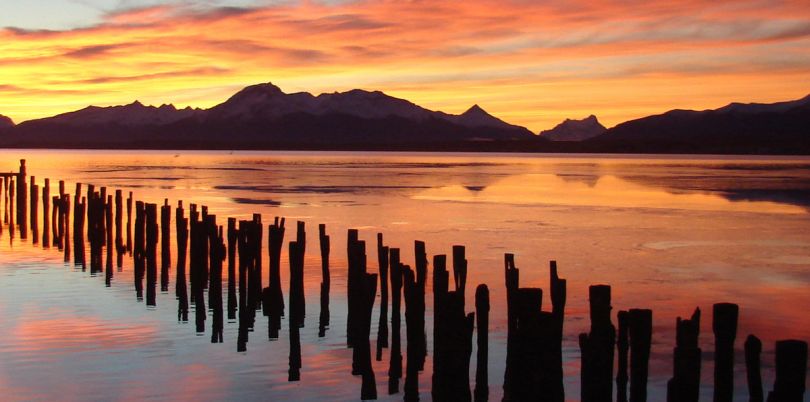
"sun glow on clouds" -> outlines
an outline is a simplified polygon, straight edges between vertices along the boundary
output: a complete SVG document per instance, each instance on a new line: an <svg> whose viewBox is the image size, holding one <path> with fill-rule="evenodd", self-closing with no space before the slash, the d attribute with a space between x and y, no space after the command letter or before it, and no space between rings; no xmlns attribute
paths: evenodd
<svg viewBox="0 0 810 402"><path fill-rule="evenodd" d="M78 29L44 30L0 29L0 112L20 121L45 116L86 106L128 103L135 99L156 104L172 102L179 106L210 107L247 84L272 81L287 92L308 91L317 93L356 88L377 89L433 109L459 113L475 102L502 119L540 131L568 117L579 118L594 113L608 125L673 108L714 108L735 100L765 102L798 98L810 91L810 2L787 1L774 5L761 1L608 2L455 1L439 0L428 2L371 1L242 3L232 8L223 1L202 2L203 6L181 1L150 1L148 6L105 11L99 21Z"/></svg>

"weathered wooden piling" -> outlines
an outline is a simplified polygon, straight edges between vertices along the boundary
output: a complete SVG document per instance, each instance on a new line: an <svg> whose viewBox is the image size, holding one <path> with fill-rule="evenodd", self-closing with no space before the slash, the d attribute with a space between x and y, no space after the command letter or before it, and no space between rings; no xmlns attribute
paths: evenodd
<svg viewBox="0 0 810 402"><path fill-rule="evenodd" d="M238 223L238 231L239 271L239 335L237 341L237 350L245 352L249 331L254 327L256 307L255 300L256 285L250 282L256 280L256 266L261 249L260 245L262 228L261 221L254 216L253 220L243 220Z"/></svg>
<svg viewBox="0 0 810 402"><path fill-rule="evenodd" d="M289 292L290 314L289 321L291 326L295 325L300 328L304 326L305 310L304 279L304 268L305 246L306 242L304 221L297 221L297 233L296 240L289 243L290 277Z"/></svg>
<svg viewBox="0 0 810 402"><path fill-rule="evenodd" d="M274 339L278 338L278 332L281 327L281 318L284 314L285 305L281 283L280 270L280 262L285 230L285 218L275 217L273 224L269 225L268 230L269 275L268 287L263 290L264 294L263 299L264 304L262 313L268 317L268 335L270 339Z"/></svg>
<svg viewBox="0 0 810 402"><path fill-rule="evenodd" d="M157 217L157 204L150 203L145 205L146 221L146 267L147 291L146 302L147 306L156 306L156 293L157 271L157 253L158 235L159 231Z"/></svg>
<svg viewBox="0 0 810 402"><path fill-rule="evenodd" d="M353 347L353 374L358 374L362 376L361 395L361 400L373 400L377 399L376 381L371 361L371 346L369 341L373 306L376 295L377 281L377 274L366 273L366 267L365 242L357 241L353 246L353 253L355 257L355 262L360 265L356 269L362 274L359 278L358 291L356 298L358 309L355 313L357 324L355 335L355 343Z"/></svg>
<svg viewBox="0 0 810 402"><path fill-rule="evenodd" d="M423 371L425 361L427 354L427 341L425 327L425 293L428 262L425 243L418 240L414 242L415 268L415 292L413 295L416 299L413 300L413 317L414 331L413 335L416 349L415 351L416 365L419 371ZM466 259L465 262L465 276L466 274Z"/></svg>
<svg viewBox="0 0 810 402"><path fill-rule="evenodd" d="M25 160L21 158L20 165L16 183L17 187L16 189L17 201L16 219L20 232L20 239L27 239L27 217L28 199L27 194L28 190L26 182L27 175L26 171Z"/></svg>
<svg viewBox="0 0 810 402"><path fill-rule="evenodd" d="M764 395L761 373L761 359L762 343L755 335L748 335L744 345L745 351L746 375L749 394L749 402L764 402Z"/></svg>
<svg viewBox="0 0 810 402"><path fill-rule="evenodd" d="M406 319L407 359L406 364L406 372L404 388L404 401L409 402L419 401L419 388L418 384L419 366L420 362L424 360L420 343L417 339L421 336L418 323L418 319L420 307L419 296L419 287L417 283L416 275L408 265L402 265L404 291L404 295L406 307L405 315ZM463 400L463 396L458 396L459 400Z"/></svg>
<svg viewBox="0 0 810 402"><path fill-rule="evenodd" d="M252 224L248 227L254 232L250 235L256 240L251 242L253 249L252 251L253 257L251 276L249 280L250 290L248 297L249 302L253 304L254 311L263 307L262 304L263 281L262 274L262 250L263 228L260 214L253 214Z"/></svg>
<svg viewBox="0 0 810 402"><path fill-rule="evenodd" d="M489 299L489 291L486 284L480 284L476 289L475 297L477 328L477 356L476 379L474 391L474 400L477 402L484 402L488 401L488 337L489 312L490 308Z"/></svg>
<svg viewBox="0 0 810 402"><path fill-rule="evenodd" d="M190 260L191 300L195 307L195 317L196 331L202 334L205 330L205 321L207 317L207 310L205 306L204 290L208 279L208 230L206 226L205 220L207 216L206 209L203 207L202 220L196 204L191 204L190 221Z"/></svg>
<svg viewBox="0 0 810 402"><path fill-rule="evenodd" d="M50 190L50 180L46 178L43 185L42 190L43 217L43 221L42 242L43 248L50 248L51 244L51 236L50 238L51 229Z"/></svg>
<svg viewBox="0 0 810 402"><path fill-rule="evenodd" d="M776 342L775 353L775 377L773 390L768 394L768 402L800 402L804 400L804 396L806 384L808 348L807 342L798 340L782 340Z"/></svg>
<svg viewBox="0 0 810 402"><path fill-rule="evenodd" d="M236 318L237 304L238 303L236 293L236 245L237 239L236 222L236 218L228 218L227 231L227 243L228 265L228 297L227 301L228 319L232 320Z"/></svg>
<svg viewBox="0 0 810 402"><path fill-rule="evenodd" d="M16 212L14 208L16 187L15 181L12 177L9 187L9 198L8 202L9 210L9 220L8 224L10 235L13 239L15 228L15 216Z"/></svg>
<svg viewBox="0 0 810 402"><path fill-rule="evenodd" d="M731 402L733 398L734 380L733 370L734 362L734 344L736 336L739 311L738 305L730 303L718 303L713 306L713 332L715 337L714 372L714 402Z"/></svg>
<svg viewBox="0 0 810 402"><path fill-rule="evenodd" d="M320 287L320 304L319 327L318 337L324 337L330 322L330 315L329 304L331 280L329 261L330 253L330 236L326 235L326 231L325 224L319 224L319 242L321 254L322 280Z"/></svg>
<svg viewBox="0 0 810 402"><path fill-rule="evenodd" d="M389 366L389 370L388 395L399 393L399 381L402 376L402 361L400 332L401 322L401 317L400 313L401 307L402 274L400 260L400 250L397 248L389 248L389 265L391 285L391 344Z"/></svg>
<svg viewBox="0 0 810 402"><path fill-rule="evenodd" d="M164 292L168 291L169 279L169 269L171 262L170 239L170 235L171 207L168 202L168 199L164 199L164 204L161 208L160 222L161 236L161 291ZM110 228L108 233L112 233Z"/></svg>
<svg viewBox="0 0 810 402"><path fill-rule="evenodd" d="M652 329L652 311L647 309L630 309L628 314L629 324L630 352L630 402L645 402L647 399L647 384L649 369L649 363Z"/></svg>
<svg viewBox="0 0 810 402"><path fill-rule="evenodd" d="M175 224L176 228L177 252L176 285L176 296L178 300L178 320L185 322L188 321L188 312L189 306L186 269L186 261L188 250L188 241L189 233L188 218L185 217L182 201L179 201L176 210Z"/></svg>
<svg viewBox="0 0 810 402"><path fill-rule="evenodd" d="M303 281L305 246L305 232L303 222L299 221L297 225L297 233L296 240L289 243L289 253L290 273L289 304L290 308L289 321L290 341L289 368L288 381L296 381L300 380L300 370L302 366L300 339L299 329L304 326L304 290Z"/></svg>
<svg viewBox="0 0 810 402"><path fill-rule="evenodd" d="M70 260L71 249L69 228L70 216L70 194L65 194L61 196L60 205L60 221L58 226L59 230L59 246L63 248L64 258L64 262L69 262Z"/></svg>
<svg viewBox="0 0 810 402"><path fill-rule="evenodd" d="M130 191L128 194L127 202L126 206L127 210L127 219L126 242L126 249L131 255L133 251L132 242L132 223L131 219L132 215L133 199L133 193Z"/></svg>
<svg viewBox="0 0 810 402"><path fill-rule="evenodd" d="M466 284L466 262L463 247L453 246L454 290L449 291L449 273L446 268L446 256L442 255L433 256L434 318L434 350L433 361L434 369L432 379L431 395L434 400L447 400L468 401L472 398L469 385L469 366L472 349L472 336L474 325L474 313L465 314L464 305L465 290L460 287ZM409 275L406 270L406 305L409 299ZM406 320L408 314L406 309Z"/></svg>
<svg viewBox="0 0 810 402"><path fill-rule="evenodd" d="M115 248L117 259L116 265L119 270L122 268L123 262L123 254L126 250L123 241L123 197L122 190L117 189L115 193Z"/></svg>
<svg viewBox="0 0 810 402"><path fill-rule="evenodd" d="M39 196L39 186L35 182L35 177L31 175L30 188L30 226L32 230L32 244L38 244L39 240L38 212Z"/></svg>
<svg viewBox="0 0 810 402"><path fill-rule="evenodd" d="M610 402L612 399L613 363L616 332L615 328L611 321L611 287L606 285L594 285L589 287L590 319L591 323L590 334L580 334L579 340L582 357L581 370L581 401L586 402Z"/></svg>
<svg viewBox="0 0 810 402"><path fill-rule="evenodd" d="M701 312L697 307L689 320L678 317L676 323L676 345L673 351L673 376L667 384L667 402L697 402L699 398L699 392L701 369L701 358L702 354L698 340L700 329L700 320Z"/></svg>
<svg viewBox="0 0 810 402"><path fill-rule="evenodd" d="M389 260L389 248L383 244L383 233L377 233L377 250L381 299L376 348L376 361L382 361L383 349L388 347L388 282Z"/></svg>
<svg viewBox="0 0 810 402"><path fill-rule="evenodd" d="M359 310L358 298L362 291L361 286L361 282L362 272L360 272L361 266L357 259L358 258L357 252L359 240L359 235L357 229L348 229L347 234L347 259L348 263L347 282L347 304L348 308L347 315L347 346L350 348L354 346L356 333L358 330L358 322L355 316Z"/></svg>
<svg viewBox="0 0 810 402"><path fill-rule="evenodd" d="M2 180L2 186L4 202L4 206L3 223L8 225L9 219L9 184L10 178L5 176Z"/></svg>
<svg viewBox="0 0 810 402"><path fill-rule="evenodd" d="M133 250L134 264L133 262L134 272L134 279L136 291L136 297L139 302L143 299L143 279L145 271L145 241L146 229L144 205L143 201L137 201L135 207L135 216Z"/></svg>
<svg viewBox="0 0 810 402"><path fill-rule="evenodd" d="M106 239L106 262L105 266L106 270L105 277L105 282L108 287L110 286L113 275L113 251L114 247L113 240L113 218L112 199L112 195L107 195L107 204L105 208Z"/></svg>
<svg viewBox="0 0 810 402"><path fill-rule="evenodd" d="M553 327L552 342L548 350L549 354L548 359L550 366L548 370L549 382L551 389L550 401L555 402L565 402L565 397L563 375L562 342L565 310L565 306L567 298L567 280L559 277L556 261L552 260L549 264L550 288L552 307L552 323Z"/></svg>
<svg viewBox="0 0 810 402"><path fill-rule="evenodd" d="M211 343L222 343L224 326L222 288L222 267L225 256L225 245L222 232L222 227L217 225L215 215L208 215L205 222L209 244L209 275L209 307L212 311L212 320Z"/></svg>

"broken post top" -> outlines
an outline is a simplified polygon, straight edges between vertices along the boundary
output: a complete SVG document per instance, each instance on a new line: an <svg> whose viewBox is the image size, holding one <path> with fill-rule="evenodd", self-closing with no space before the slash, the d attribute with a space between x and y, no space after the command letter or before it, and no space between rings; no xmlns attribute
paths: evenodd
<svg viewBox="0 0 810 402"><path fill-rule="evenodd" d="M678 316L676 323L676 346L680 348L685 348L694 349L698 348L698 340L700 329L700 320L701 312L699 308L696 308L690 319L683 319Z"/></svg>

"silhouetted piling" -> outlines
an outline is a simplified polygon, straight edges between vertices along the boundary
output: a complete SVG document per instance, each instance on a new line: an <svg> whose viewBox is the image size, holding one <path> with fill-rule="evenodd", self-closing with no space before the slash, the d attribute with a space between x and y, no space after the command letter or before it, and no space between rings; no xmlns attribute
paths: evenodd
<svg viewBox="0 0 810 402"><path fill-rule="evenodd" d="M169 281L169 269L171 262L170 239L171 206L168 203L168 199L166 199L163 206L161 206L160 226L161 232L161 291L164 292L168 291Z"/></svg>
<svg viewBox="0 0 810 402"><path fill-rule="evenodd" d="M474 391L474 400L477 402L484 402L488 401L488 342L489 334L488 330L490 305L489 300L489 291L486 284L480 284L476 289L475 297L477 328L477 354L476 379Z"/></svg>
<svg viewBox="0 0 810 402"><path fill-rule="evenodd" d="M126 241L126 249L131 255L133 251L132 242L132 223L131 219L132 215L133 199L133 193L130 191L128 195L126 207L127 209L127 218Z"/></svg>
<svg viewBox="0 0 810 402"><path fill-rule="evenodd" d="M136 292L136 296L139 301L143 299L143 279L145 271L145 238L146 230L144 206L143 201L137 201L135 207L135 223L133 244L134 270L134 277ZM78 245L77 252L78 254Z"/></svg>
<svg viewBox="0 0 810 402"><path fill-rule="evenodd" d="M320 285L320 305L319 328L318 336L323 338L330 322L330 317L329 302L331 281L330 276L329 258L330 254L330 236L326 235L325 224L319 224L319 242L321 254L322 277L322 281Z"/></svg>
<svg viewBox="0 0 810 402"><path fill-rule="evenodd" d="M15 224L15 215L16 213L14 208L16 192L16 187L15 180L12 178L9 184L9 197L7 201L8 206L9 210L9 218L8 223L10 235L13 239Z"/></svg>
<svg viewBox="0 0 810 402"><path fill-rule="evenodd" d="M424 304L424 288L418 284L417 275L406 264L402 268L404 291L406 309L405 313L406 319L407 352L406 373L404 389L404 400L407 402L419 401L419 391L418 378L420 365L424 360L423 350L419 338L423 337L423 327L420 326L420 313ZM464 395L456 395L455 400L464 401ZM469 389L467 386L467 392L469 395Z"/></svg>
<svg viewBox="0 0 810 402"><path fill-rule="evenodd" d="M425 294L428 260L424 241L414 241L415 267L415 280L414 307L413 311L414 328L413 336L416 343L415 358L417 359L416 364L419 371L423 371L425 361L427 354L427 341L425 327ZM465 268L465 276L466 274L466 260L464 260Z"/></svg>
<svg viewBox="0 0 810 402"><path fill-rule="evenodd" d="M263 314L268 316L268 335L270 339L274 339L278 338L278 332L281 327L281 318L284 314L285 305L284 301L280 275L280 261L285 229L285 218L274 217L274 224L269 225L268 230L269 275L268 287L263 290L264 294L263 301Z"/></svg>
<svg viewBox="0 0 810 402"><path fill-rule="evenodd" d="M255 321L257 284L251 282L257 281L256 266L258 262L258 255L261 250L261 233L263 228L259 219L254 215L253 221L243 220L239 222L238 227L239 274L239 335L237 341L237 350L245 352L249 332L254 326Z"/></svg>
<svg viewBox="0 0 810 402"><path fill-rule="evenodd" d="M775 353L775 378L773 390L768 394L768 402L803 402L806 384L808 348L807 342L796 340L782 340L776 342Z"/></svg>
<svg viewBox="0 0 810 402"><path fill-rule="evenodd" d="M156 301L157 264L157 247L159 230L157 220L157 204L150 203L145 205L146 221L146 265L147 291L146 302L147 306L156 306Z"/></svg>
<svg viewBox="0 0 810 402"><path fill-rule="evenodd" d="M70 260L71 249L69 228L70 216L70 197L68 193L61 196L60 205L60 216L58 228L59 232L59 246L63 248L64 258L64 262L69 262ZM82 245L82 262L83 260L83 243Z"/></svg>
<svg viewBox="0 0 810 402"><path fill-rule="evenodd" d="M366 274L366 265L365 242L357 240L356 231L354 236L350 237L348 247L351 263L357 265L353 267L350 265L349 270L359 274L354 284L356 309L354 312L355 326L353 334L354 338L353 351L352 374L362 376L361 400L370 400L377 399L376 383L371 361L371 346L369 341L374 300L376 296L377 280L377 274Z"/></svg>
<svg viewBox="0 0 810 402"><path fill-rule="evenodd" d="M764 402L764 395L761 373L761 359L762 343L755 335L748 335L745 344L745 357L747 380L749 395L749 402Z"/></svg>
<svg viewBox="0 0 810 402"><path fill-rule="evenodd" d="M39 186L35 184L35 177L31 175L30 190L30 224L32 231L32 240L33 244L38 244L39 240L38 212L39 194Z"/></svg>
<svg viewBox="0 0 810 402"><path fill-rule="evenodd" d="M645 402L647 399L647 384L649 369L649 363L652 329L652 311L645 309L631 309L628 314L629 324L630 350L630 402Z"/></svg>
<svg viewBox="0 0 810 402"><path fill-rule="evenodd" d="M399 393L399 381L402 376L402 362L400 333L401 319L400 311L401 307L402 274L400 260L400 250L397 248L389 248L389 265L391 285L391 344L389 366L389 376L388 391L389 395Z"/></svg>
<svg viewBox="0 0 810 402"><path fill-rule="evenodd" d="M552 307L552 320L553 332L550 346L548 350L549 354L548 359L550 366L548 369L549 383L551 390L551 394L549 400L553 402L565 402L563 375L562 344L565 306L567 297L567 280L559 278L556 260L549 263L550 286Z"/></svg>
<svg viewBox="0 0 810 402"><path fill-rule="evenodd" d="M304 280L304 263L306 240L305 226L303 221L298 221L296 241L290 243L289 248L290 270L290 325L297 325L299 328L304 327L304 321L306 312L305 307Z"/></svg>
<svg viewBox="0 0 810 402"><path fill-rule="evenodd" d="M610 402L612 398L613 364L616 330L611 321L611 287L606 285L594 285L589 287L589 296L591 328L589 334L581 333L579 339L582 358L581 365L581 401L586 402Z"/></svg>
<svg viewBox="0 0 810 402"><path fill-rule="evenodd" d="M252 248L251 252L253 260L251 266L249 284L248 302L253 305L253 310L262 309L262 303L263 282L262 273L262 253L261 253L263 233L263 228L260 214L253 214L252 224L249 227L252 232L251 235L252 240L251 245Z"/></svg>
<svg viewBox="0 0 810 402"><path fill-rule="evenodd" d="M347 233L347 259L348 263L347 282L347 346L350 348L354 346L356 333L358 330L358 322L355 316L358 313L360 306L358 298L362 291L361 279L362 275L360 263L356 260L358 257L357 252L359 240L357 229L349 229Z"/></svg>
<svg viewBox="0 0 810 402"><path fill-rule="evenodd" d="M123 264L123 255L126 250L123 241L123 199L122 190L118 189L115 193L115 238L116 264L117 268L121 269Z"/></svg>
<svg viewBox="0 0 810 402"><path fill-rule="evenodd" d="M228 297L227 301L228 319L232 320L236 318L237 304L238 303L236 293L236 243L237 239L236 222L236 218L228 218L227 231L227 242L228 264Z"/></svg>
<svg viewBox="0 0 810 402"><path fill-rule="evenodd" d="M112 199L112 195L107 195L107 204L105 208L106 239L106 245L105 282L108 287L110 286L113 275L113 251L114 247L113 240L113 218Z"/></svg>
<svg viewBox="0 0 810 402"><path fill-rule="evenodd" d="M381 298L379 323L378 328L376 350L376 361L382 361L383 349L388 347L388 282L389 256L388 247L383 245L383 233L377 233L377 249L379 273Z"/></svg>
<svg viewBox="0 0 810 402"><path fill-rule="evenodd" d="M218 226L214 215L208 215L205 222L207 230L209 245L209 265L210 269L209 286L209 307L212 311L212 320L211 343L223 343L223 338L224 321L223 314L222 281L222 266L225 259L225 245L222 232L222 227Z"/></svg>
<svg viewBox="0 0 810 402"><path fill-rule="evenodd" d="M464 247L454 245L453 250L454 291L449 291L449 273L446 268L446 257L442 255L434 256L433 264L434 308L434 340L433 371L431 393L434 400L447 400L468 401L472 398L469 385L469 366L472 349L472 336L474 325L474 313L465 314L464 305L467 261L464 255ZM408 273L406 270L406 304L409 297Z"/></svg>
<svg viewBox="0 0 810 402"><path fill-rule="evenodd" d="M297 233L296 240L289 243L290 280L289 299L290 310L289 319L290 341L289 366L289 370L288 381L298 381L300 378L300 370L302 366L300 339L299 329L304 326L304 296L303 279L305 248L305 234L303 222L299 221L297 227Z"/></svg>
<svg viewBox="0 0 810 402"><path fill-rule="evenodd" d="M701 368L701 351L698 340L700 329L700 319L701 313L698 307L690 319L682 319L678 317L676 323L676 345L673 352L673 376L667 384L667 402L697 402L699 397L699 391Z"/></svg>
<svg viewBox="0 0 810 402"><path fill-rule="evenodd" d="M28 190L26 182L27 175L26 171L25 160L21 158L20 163L19 172L17 176L16 187L17 185L16 192L17 200L16 221L18 225L21 239L27 239L27 217L28 199L27 194Z"/></svg>
<svg viewBox="0 0 810 402"><path fill-rule="evenodd" d="M176 287L176 294L178 301L178 320L185 322L188 321L188 312L189 306L186 270L186 263L189 233L188 220L184 215L184 209L180 200L176 209L176 216L175 220L176 228L177 252Z"/></svg>
<svg viewBox="0 0 810 402"><path fill-rule="evenodd" d="M205 303L204 292L208 278L208 229L205 222L207 215L206 208L202 208L202 220L196 204L191 204L190 221L190 260L191 300L195 307L195 316L196 332L203 333L205 329L205 321L207 317L207 311Z"/></svg>
<svg viewBox="0 0 810 402"><path fill-rule="evenodd" d="M51 245L51 236L50 238L51 229L50 190L50 180L46 177L42 190L43 219L42 244L44 248L49 248Z"/></svg>
<svg viewBox="0 0 810 402"><path fill-rule="evenodd" d="M718 303L713 306L713 330L715 338L715 352L714 356L715 360L714 375L714 402L731 402L733 398L734 378L733 374L734 358L734 344L736 336L739 311L739 307L735 304L727 303Z"/></svg>

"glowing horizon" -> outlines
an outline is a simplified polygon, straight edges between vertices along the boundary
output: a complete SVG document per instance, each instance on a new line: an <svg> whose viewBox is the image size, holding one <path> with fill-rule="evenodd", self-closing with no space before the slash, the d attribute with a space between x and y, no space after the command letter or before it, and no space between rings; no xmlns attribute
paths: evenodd
<svg viewBox="0 0 810 402"><path fill-rule="evenodd" d="M550 128L566 118L583 118L593 113L608 127L627 120L678 108L697 109L716 108L732 102L773 102L802 98L810 92L810 7L805 1L787 1L774 5L759 1L731 2L685 1L615 3L602 1L548 2L435 1L410 3L381 1L293 2L209 1L203 6L170 0L131 1L85 0L82 13L59 0L49 12L65 17L53 21L38 17L44 10L18 5L0 23L0 57L0 112L18 123L94 105L105 106L139 102L206 108L222 102L242 87L272 81L287 93L304 91L316 94L354 89L379 90L427 108L457 114L476 104L503 120L538 131Z"/></svg>

